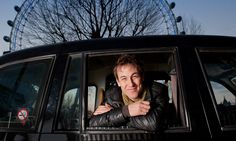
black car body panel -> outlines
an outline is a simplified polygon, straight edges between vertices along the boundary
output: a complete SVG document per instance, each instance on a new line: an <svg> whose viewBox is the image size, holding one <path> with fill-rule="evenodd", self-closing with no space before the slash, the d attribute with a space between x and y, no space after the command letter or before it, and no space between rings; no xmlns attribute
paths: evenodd
<svg viewBox="0 0 236 141"><path fill-rule="evenodd" d="M162 35L160 36L146 36L85 40L34 47L6 54L0 57L0 106L0 140L8 141L17 140L42 141L52 140L65 141L102 140L191 140L199 139L208 140L222 140L236 137L236 37L197 35ZM99 96L100 89L106 90L115 81L111 75L113 64L118 55L124 53L135 54L144 61L147 77L155 81L161 82L169 87L169 94L170 98L168 115L163 129L154 133L125 126L119 127L89 127L88 122L89 118L99 102Z"/></svg>

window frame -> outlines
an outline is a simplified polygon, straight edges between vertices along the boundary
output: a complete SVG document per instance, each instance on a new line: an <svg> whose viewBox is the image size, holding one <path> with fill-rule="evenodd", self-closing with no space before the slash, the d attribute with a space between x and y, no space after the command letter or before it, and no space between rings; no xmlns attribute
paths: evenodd
<svg viewBox="0 0 236 141"><path fill-rule="evenodd" d="M119 55L124 53L137 54L144 54L151 53L155 54L162 53L172 53L176 69L176 73L178 74L176 82L179 84L178 86L180 98L182 99L182 103L181 103L183 107L184 113L185 126L181 127L173 127L165 129L165 133L171 133L182 132L186 133L187 132L191 132L190 129L189 118L188 113L186 108L185 99L183 88L183 85L180 79L181 72L181 68L180 68L175 64L178 64L179 61L178 52L177 48L173 46L174 47L162 47L153 49L153 48L138 49L134 50L135 49L130 49L119 51L121 50L102 51L89 52L85 52L86 60L87 65L88 63L88 59L89 57L98 56L115 55ZM87 126L84 127L87 132L91 133L104 132L102 131L116 133L123 131L121 132L128 133L130 132L135 133L148 133L148 131L140 130L132 128L125 129L127 128L123 127L119 128L109 127L93 127L91 128ZM85 100L85 104L87 102L86 98ZM89 69L87 68L87 66L85 70Z"/></svg>
<svg viewBox="0 0 236 141"><path fill-rule="evenodd" d="M84 69L83 71L84 67L83 55L80 51L80 53L75 53L67 54L66 57L66 62L65 67L63 71L63 79L62 84L60 90L58 104L57 109L57 113L55 118L56 124L54 124L54 131L59 133L63 131L64 132L79 131L80 133L81 129L83 116L84 109L83 111L84 102L83 104L84 95L83 97L84 85L84 80L85 78L83 77ZM79 92L78 103L79 101L79 107L78 105L79 111L79 117L78 121L80 125L78 128L78 129L73 128L73 129L64 128L60 128L60 124L59 120L61 112L63 102L64 98L66 92L69 92L65 90L67 86L68 83L67 80L70 70L73 59L80 59L80 66L79 64L81 70L79 74L78 72L78 76L82 79L78 80L80 81L80 89L76 92ZM70 90L72 90L71 88Z"/></svg>

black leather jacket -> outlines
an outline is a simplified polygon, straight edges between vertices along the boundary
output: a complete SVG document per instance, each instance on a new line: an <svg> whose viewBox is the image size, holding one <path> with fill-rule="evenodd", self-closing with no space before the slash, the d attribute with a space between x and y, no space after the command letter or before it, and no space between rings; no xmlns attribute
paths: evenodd
<svg viewBox="0 0 236 141"><path fill-rule="evenodd" d="M91 126L103 126L109 127L113 126L116 127L123 126L127 126L136 128L150 131L154 131L158 130L163 122L163 120L168 104L169 97L168 96L168 89L165 85L155 82L148 87L147 86L148 90L145 99L151 102L151 109L147 115L143 116L129 117L125 117L123 113L122 112L122 108L124 105L122 97L120 88L116 86L113 87L106 92L105 97L105 101L103 102L110 104L113 108L113 109L106 113L100 114L101 115L92 116L89 122L90 127Z"/></svg>

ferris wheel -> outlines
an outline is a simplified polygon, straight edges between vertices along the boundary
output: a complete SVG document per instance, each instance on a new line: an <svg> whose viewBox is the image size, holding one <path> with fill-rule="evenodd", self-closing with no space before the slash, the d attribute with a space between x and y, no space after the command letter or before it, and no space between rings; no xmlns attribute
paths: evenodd
<svg viewBox="0 0 236 141"><path fill-rule="evenodd" d="M9 20L8 22L7 20L8 25L11 26L11 31L9 36L4 36L4 40L9 43L9 49L10 51L14 51L22 49L45 44L45 42L41 42L39 38L38 39L34 38L38 35L35 34L41 34L37 31L32 34L32 30L34 30L33 24L35 27L35 23L31 21L31 18L33 18L37 16L37 11L38 11L43 7L39 3L45 2L45 5L50 5L48 6L49 8L51 3L51 7L53 7L51 1L53 0L25 0L19 8L19 6L15 6L14 8L17 13L15 17L14 21ZM178 23L182 22L182 20L181 16L176 17L172 11L175 6L175 2L168 3L167 0L149 0L155 4L157 9L161 15L159 19L160 19L159 25L162 29L162 33L161 31L160 34L166 34L171 35L180 34L184 34L184 31L180 31L178 27ZM51 43L54 43L58 41L55 41ZM42 38L44 37L39 37Z"/></svg>

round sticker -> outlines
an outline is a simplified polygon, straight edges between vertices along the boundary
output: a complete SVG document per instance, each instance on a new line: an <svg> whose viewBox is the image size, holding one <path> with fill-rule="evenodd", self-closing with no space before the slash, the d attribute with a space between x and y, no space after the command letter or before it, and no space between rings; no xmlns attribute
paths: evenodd
<svg viewBox="0 0 236 141"><path fill-rule="evenodd" d="M20 120L23 125L24 125L28 117L28 110L25 108L23 108L19 110L17 116L19 120Z"/></svg>

